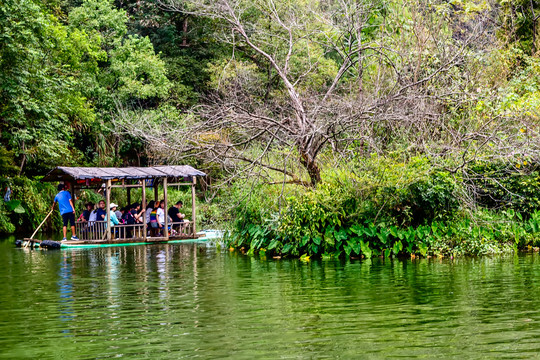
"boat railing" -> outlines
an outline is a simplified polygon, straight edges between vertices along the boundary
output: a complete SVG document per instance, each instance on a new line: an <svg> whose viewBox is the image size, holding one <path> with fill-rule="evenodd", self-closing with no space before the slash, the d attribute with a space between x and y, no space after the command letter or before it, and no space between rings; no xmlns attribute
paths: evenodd
<svg viewBox="0 0 540 360"><path fill-rule="evenodd" d="M75 225L76 229L76 233L80 240L89 241L103 241L107 240L107 232L106 221L79 222L77 221ZM127 239L144 239L144 224L137 223L139 224L122 224L116 225L111 228L111 237L116 240ZM173 222L169 224L169 237L174 238L184 238L193 236L193 224L190 222ZM148 231L147 238L151 239L152 237L161 238L163 237L163 233L157 229L153 229L148 225Z"/></svg>
<svg viewBox="0 0 540 360"><path fill-rule="evenodd" d="M77 221L75 224L76 233L80 240L91 240L95 241L100 240L105 240L107 235L106 226L106 221L89 221L81 222Z"/></svg>
<svg viewBox="0 0 540 360"><path fill-rule="evenodd" d="M169 238L185 238L193 236L193 226L191 222L174 222L168 223ZM164 237L163 228L153 228L149 226L148 228L149 232L149 237L151 238L155 237L160 239Z"/></svg>
<svg viewBox="0 0 540 360"><path fill-rule="evenodd" d="M170 236L173 237L186 237L194 235L193 232L193 226L192 222L174 222L170 223L170 225L171 229L170 230Z"/></svg>

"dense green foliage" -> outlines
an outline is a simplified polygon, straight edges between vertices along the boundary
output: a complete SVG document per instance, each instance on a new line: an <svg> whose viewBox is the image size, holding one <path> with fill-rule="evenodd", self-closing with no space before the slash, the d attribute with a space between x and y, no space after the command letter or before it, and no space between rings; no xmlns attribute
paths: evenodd
<svg viewBox="0 0 540 360"><path fill-rule="evenodd" d="M86 164L90 165L145 164L146 151L138 139L116 133L115 115L118 107L137 107L144 110L157 109L173 98L186 103L198 96L191 90L180 90L186 80L168 70L178 68L179 57L168 60L154 50L154 45L142 29L137 33L132 30L132 20L125 8L119 8L109 0L92 0L75 3L50 2L42 3L29 0L10 0L0 5L0 62L0 131L1 173L16 172L11 165L17 165L21 174L38 175L56 165ZM169 40L175 42L179 31L172 31ZM162 27L172 26L169 22Z"/></svg>
<svg viewBox="0 0 540 360"><path fill-rule="evenodd" d="M191 164L209 173L210 188L199 189L199 217L203 224L230 227L230 245L251 253L261 252L293 256L383 256L469 254L492 253L515 247L536 246L540 201L539 139L540 80L539 1L473 0L439 1L409 0L373 0L333 2L193 0L165 2L96 0L66 1L7 0L0 4L0 173L3 192L9 184L13 192L11 202L0 202L0 233L36 227L49 210L55 187L34 180L56 165L104 166L156 164L166 162ZM90 191L81 193L76 205L99 200L100 195ZM174 190L171 196L190 202L190 194ZM56 231L61 223L56 213L48 228ZM126 203L125 194L113 192L115 202Z"/></svg>
<svg viewBox="0 0 540 360"><path fill-rule="evenodd" d="M526 201L523 197L540 192L540 180L535 172L519 171L496 177L487 177L489 169L478 164L471 166L470 172L482 170L485 178L478 177L475 181L480 182L484 179L498 179L497 183L482 184L478 187L484 190L477 203L483 207L469 212L463 198L467 182L444 171L432 171L425 159L415 158L405 163L397 163L393 160L374 157L361 164L362 176L347 177L348 171L329 176L329 181L316 188L288 198L279 217L276 200L280 193L262 187L238 206L228 244L252 253L261 252L265 254L299 256L340 256L355 257L419 255L474 255L495 253L514 248L539 245L540 207L533 201ZM519 190L521 194L511 194L506 189Z"/></svg>

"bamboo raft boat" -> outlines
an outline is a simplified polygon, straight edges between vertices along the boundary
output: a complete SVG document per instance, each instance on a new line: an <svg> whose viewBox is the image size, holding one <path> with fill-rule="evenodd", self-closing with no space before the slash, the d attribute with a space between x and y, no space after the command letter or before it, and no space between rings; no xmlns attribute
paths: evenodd
<svg viewBox="0 0 540 360"><path fill-rule="evenodd" d="M25 247L51 249L95 248L104 247L129 246L140 245L163 244L163 243L170 244L202 242L207 242L213 240L217 240L222 238L224 232L217 230L206 230L198 233L194 236L170 236L168 239L164 237L149 237L145 240L141 237L126 239L98 240L91 241L85 240L73 240L61 241L26 238L17 241L16 245L20 247Z"/></svg>
<svg viewBox="0 0 540 360"><path fill-rule="evenodd" d="M160 184L163 189L163 199L165 203L165 209L169 209L167 191L169 186L191 186L192 214L191 222L170 222L167 215L162 229L168 229L160 234L150 231L146 223L138 224L107 226L106 221L81 222L75 222L75 229L79 240L69 240L61 242L52 240L40 240L32 238L37 231L29 238L25 238L20 243L24 246L38 246L46 248L103 247L137 245L161 243L174 243L192 241L203 241L211 237L216 239L215 230L210 236L208 232L197 232L195 189L197 182L197 177L203 177L207 174L187 165L167 166L111 168L91 167L57 167L48 173L41 181L48 182L63 182L74 196L81 189L100 189L104 190L107 212L111 203L111 189L120 188L127 190L127 202L131 204L131 189L141 189L142 208L146 208L146 199L147 189L152 188L154 193L154 199L158 200L158 189Z"/></svg>

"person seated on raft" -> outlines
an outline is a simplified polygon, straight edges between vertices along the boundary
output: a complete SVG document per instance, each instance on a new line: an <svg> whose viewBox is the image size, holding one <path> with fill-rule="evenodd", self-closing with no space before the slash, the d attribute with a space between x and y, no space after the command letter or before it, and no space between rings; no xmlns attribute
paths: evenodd
<svg viewBox="0 0 540 360"><path fill-rule="evenodd" d="M144 216L146 211L145 209L141 209L141 204L137 203L135 203L130 206L130 211L132 215L135 220L135 223L143 223L145 216Z"/></svg>
<svg viewBox="0 0 540 360"><path fill-rule="evenodd" d="M181 227L185 227L189 221L189 220L185 218L185 214L181 213L180 209L183 205L183 201L178 201L175 205L171 206L168 211L168 214L171 219L172 224L173 223L185 223L183 224L178 224L174 226L175 230L179 231Z"/></svg>
<svg viewBox="0 0 540 360"><path fill-rule="evenodd" d="M120 222L120 223L125 224L124 220L123 222L123 217L126 211L126 208L120 208L122 209L117 208L115 211L115 214L117 218Z"/></svg>
<svg viewBox="0 0 540 360"><path fill-rule="evenodd" d="M158 221L159 225L160 223L160 228L163 228L165 225L165 216L167 216L167 214L165 212L165 200L162 200L161 199L159 208L157 208L156 213ZM166 229L167 232L170 229Z"/></svg>
<svg viewBox="0 0 540 360"><path fill-rule="evenodd" d="M97 208L96 208L92 210L89 216L88 225L89 226L93 226L97 220Z"/></svg>
<svg viewBox="0 0 540 360"><path fill-rule="evenodd" d="M152 199L147 205L147 207L145 211L145 220L147 224L147 227L150 228L150 215L154 208L154 205L155 203Z"/></svg>
<svg viewBox="0 0 540 360"><path fill-rule="evenodd" d="M120 220L122 224L127 225L132 225L136 222L132 214L131 207L133 205L129 205L121 209L121 216ZM133 228L132 226L128 226L124 228L124 229L126 233L124 237L129 238L133 237Z"/></svg>
<svg viewBox="0 0 540 360"><path fill-rule="evenodd" d="M79 222L86 222L90 221L90 216L92 211L94 207L94 204L90 202L89 202L85 204L85 208L87 208L83 211L78 219Z"/></svg>
<svg viewBox="0 0 540 360"><path fill-rule="evenodd" d="M96 211L97 215L96 217L96 221L105 221L106 213L107 213L105 208L106 206L105 201L101 200L100 200L98 204L98 207Z"/></svg>
<svg viewBox="0 0 540 360"><path fill-rule="evenodd" d="M120 223L115 213L116 209L117 209L118 205L114 203L111 203L110 205L110 209L108 217L110 219L106 220L106 226L111 226L111 233L114 234L114 230L113 228L114 226L119 224Z"/></svg>
<svg viewBox="0 0 540 360"><path fill-rule="evenodd" d="M140 208L140 204L134 203L123 209L123 213L122 218L123 224L130 225L134 225L142 222L144 217L143 213L145 212L144 210L139 213ZM133 237L135 228L135 225L130 227L126 227L127 237Z"/></svg>
<svg viewBox="0 0 540 360"><path fill-rule="evenodd" d="M154 203L154 207L150 213L150 221L151 235L156 237L159 233L162 227L161 223L159 222L158 215L158 210L161 209L160 201L157 201Z"/></svg>

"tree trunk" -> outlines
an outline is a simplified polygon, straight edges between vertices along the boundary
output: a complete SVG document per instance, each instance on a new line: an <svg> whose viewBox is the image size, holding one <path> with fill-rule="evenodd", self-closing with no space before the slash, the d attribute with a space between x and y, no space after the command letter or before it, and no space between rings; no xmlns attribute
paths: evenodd
<svg viewBox="0 0 540 360"><path fill-rule="evenodd" d="M186 47L188 46L187 39L188 23L188 19L186 16L183 20L182 28L183 32L182 45L182 47Z"/></svg>
<svg viewBox="0 0 540 360"><path fill-rule="evenodd" d="M532 46L532 55L535 55L537 50L536 39L536 34L537 28L536 23L538 19L537 18L535 14L533 0L530 0L531 11L532 15L532 27L533 25L532 34L533 41Z"/></svg>
<svg viewBox="0 0 540 360"><path fill-rule="evenodd" d="M311 186L315 188L320 181L321 181L320 170L315 158L306 151L300 150L301 159L300 160L301 163L306 169L310 178Z"/></svg>
<svg viewBox="0 0 540 360"><path fill-rule="evenodd" d="M23 140L22 145L22 150L23 150L22 154L22 158L19 171L19 176L21 176L23 172L24 167L26 162L26 154L25 143Z"/></svg>

